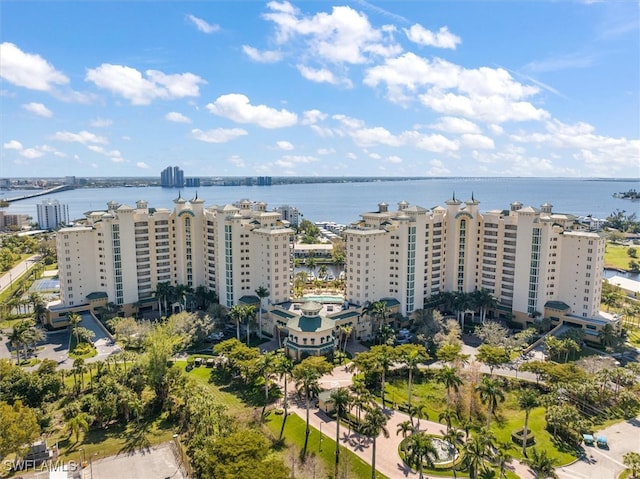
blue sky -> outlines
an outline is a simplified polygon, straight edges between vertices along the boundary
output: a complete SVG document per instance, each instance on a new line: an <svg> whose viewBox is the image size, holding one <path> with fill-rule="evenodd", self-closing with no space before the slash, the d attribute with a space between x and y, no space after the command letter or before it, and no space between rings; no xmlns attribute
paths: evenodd
<svg viewBox="0 0 640 479"><path fill-rule="evenodd" d="M259 2L255 1L23 2L10 0L0 3L0 177L46 176L157 176L167 165L180 165L188 176L443 176L640 177L640 4L636 1L411 1Z"/></svg>

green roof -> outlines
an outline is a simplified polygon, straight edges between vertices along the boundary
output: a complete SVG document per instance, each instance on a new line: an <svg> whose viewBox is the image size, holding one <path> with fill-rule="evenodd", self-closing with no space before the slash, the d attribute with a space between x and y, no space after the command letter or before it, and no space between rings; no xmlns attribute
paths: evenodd
<svg viewBox="0 0 640 479"><path fill-rule="evenodd" d="M89 300L94 300L108 298L108 296L106 292L94 292L90 293L85 297Z"/></svg>
<svg viewBox="0 0 640 479"><path fill-rule="evenodd" d="M242 296L239 300L240 303L243 303L247 305L256 305L260 304L260 298L254 295L244 295L246 296Z"/></svg>
<svg viewBox="0 0 640 479"><path fill-rule="evenodd" d="M270 312L275 315L285 319L290 319L296 317L297 315L281 309L272 309Z"/></svg>
<svg viewBox="0 0 640 479"><path fill-rule="evenodd" d="M309 317L305 316L301 316L299 320L297 325L301 332L312 332L316 331L320 329L322 325L322 318L319 316Z"/></svg>
<svg viewBox="0 0 640 479"><path fill-rule="evenodd" d="M547 301L543 307L547 308L564 311L565 310L571 310L570 306L565 303L561 301Z"/></svg>
<svg viewBox="0 0 640 479"><path fill-rule="evenodd" d="M329 319L334 320L339 320L346 319L359 316L359 312L354 309L350 309L352 310L345 310L328 316Z"/></svg>
<svg viewBox="0 0 640 479"><path fill-rule="evenodd" d="M393 298L382 298L381 301L385 302L387 307L389 307L398 306L400 303L397 299Z"/></svg>

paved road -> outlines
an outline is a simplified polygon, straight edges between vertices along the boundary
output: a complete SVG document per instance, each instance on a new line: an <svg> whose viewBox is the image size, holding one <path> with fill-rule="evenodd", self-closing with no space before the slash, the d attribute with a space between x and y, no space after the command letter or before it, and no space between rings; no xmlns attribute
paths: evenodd
<svg viewBox="0 0 640 479"><path fill-rule="evenodd" d="M16 280L22 275L26 272L41 258L40 255L34 255L19 263L7 272L0 276L0 293L6 289Z"/></svg>

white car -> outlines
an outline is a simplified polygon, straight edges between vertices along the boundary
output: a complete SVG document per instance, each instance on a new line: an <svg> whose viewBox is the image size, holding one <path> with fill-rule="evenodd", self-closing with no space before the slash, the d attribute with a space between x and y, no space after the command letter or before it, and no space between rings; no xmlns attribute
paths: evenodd
<svg viewBox="0 0 640 479"><path fill-rule="evenodd" d="M216 341L220 340L224 338L224 332L220 332L215 332L209 335L208 338L211 341Z"/></svg>

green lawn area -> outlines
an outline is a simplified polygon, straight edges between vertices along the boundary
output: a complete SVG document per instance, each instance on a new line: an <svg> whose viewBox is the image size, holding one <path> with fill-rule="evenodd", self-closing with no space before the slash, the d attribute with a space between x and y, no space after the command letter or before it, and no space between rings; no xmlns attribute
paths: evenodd
<svg viewBox="0 0 640 479"><path fill-rule="evenodd" d="M607 242L605 253L605 267L610 267L614 268L627 270L629 267L629 262L633 259L627 253L629 247L621 245L614 244Z"/></svg>
<svg viewBox="0 0 640 479"><path fill-rule="evenodd" d="M327 436L323 434L322 439L321 451L320 448L320 435L319 431L312 427L309 437L308 446L308 453L313 453L321 460L327 471L332 471L335 463L335 441ZM302 451L304 445L306 422L295 414L291 414L287 417L283 435L286 444L291 444ZM346 449L342 448L341 456L345 457L348 463L349 473L349 478L368 479L371 477L371 466L358 457L357 455ZM284 416L271 413L266 420L267 426L276 438L279 437L281 427ZM387 477L377 473L376 478L382 479ZM378 454L384 454L384 451L378 448Z"/></svg>
<svg viewBox="0 0 640 479"><path fill-rule="evenodd" d="M627 342L633 346L637 348L640 348L640 329L638 328L633 328L627 325L628 330L627 331Z"/></svg>
<svg viewBox="0 0 640 479"><path fill-rule="evenodd" d="M492 419L491 429L499 442L511 442L511 432L524 426L524 411L519 410L515 393L507 393L505 402L501 404L498 410L498 420ZM566 464L573 461L577 457L574 451L562 451L558 450L550 433L545 429L544 408L540 406L531 412L529 420L529 428L535 435L537 448L546 450L549 455L558 460L558 464ZM419 384L413 384L413 404L424 404L424 409L428 415L427 419L438 422L439 414L445 410L446 400L446 389L439 383L429 381ZM385 396L387 400L399 403L407 401L407 381L402 379L395 379L387 384ZM520 449L515 443L511 454L518 459L523 457Z"/></svg>

